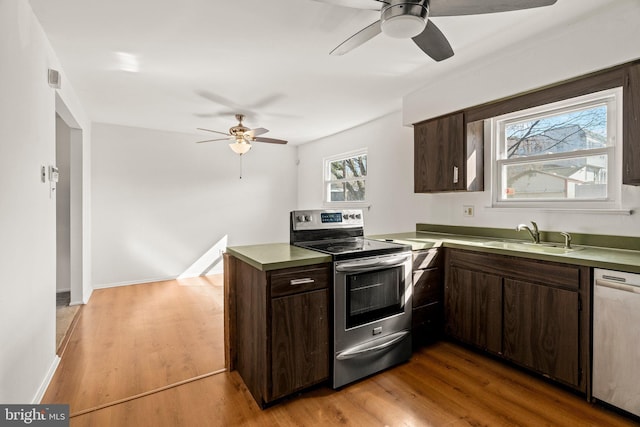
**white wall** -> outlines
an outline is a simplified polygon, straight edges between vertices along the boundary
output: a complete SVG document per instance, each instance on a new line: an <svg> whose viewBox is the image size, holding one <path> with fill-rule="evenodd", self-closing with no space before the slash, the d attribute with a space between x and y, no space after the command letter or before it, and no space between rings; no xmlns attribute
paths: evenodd
<svg viewBox="0 0 640 427"><path fill-rule="evenodd" d="M93 197L93 281L95 288L221 272L220 251L228 245L238 245L288 241L288 212L295 208L296 190L295 171L296 147L255 143L253 149L242 157L243 179L239 179L241 158L232 152L225 141L198 144L206 135L174 133L113 125L94 123L92 139Z"/></svg>
<svg viewBox="0 0 640 427"><path fill-rule="evenodd" d="M55 351L56 227L55 196L50 196L48 183L40 182L40 167L55 164L55 129L56 93L69 106L79 122L88 128L88 122L63 72L63 88L57 91L47 85L47 68L62 69L27 1L21 0L1 0L0 5L0 56L3 60L0 69L0 152L0 225L0 270L4 274L0 283L0 335L3 339L0 354L0 403L20 403L39 402L57 362Z"/></svg>
<svg viewBox="0 0 640 427"><path fill-rule="evenodd" d="M640 25L640 3L636 0L604 1L600 13L580 17L573 24L542 33L537 37L521 43L521 48L479 59L471 66L462 67L442 75L423 88L406 96L403 103L403 122L407 125L433 117L574 77L640 58ZM537 210L510 210L486 209L491 203L488 175L485 180L485 192L416 195L417 208L416 221L426 223L510 228L521 222L536 220L542 229L547 230L619 235L640 236L640 215L634 214L630 216L541 211ZM624 186L622 190L622 208L629 209L640 209L640 188ZM462 205L475 205L475 216L471 218L462 216Z"/></svg>
<svg viewBox="0 0 640 427"><path fill-rule="evenodd" d="M414 205L413 184L413 129L402 126L400 111L350 130L300 146L298 150L299 163L298 168L298 209L311 209L323 207L323 158L332 156L363 148L368 148L367 204L371 209L364 208L366 234L408 231L415 229L416 218Z"/></svg>

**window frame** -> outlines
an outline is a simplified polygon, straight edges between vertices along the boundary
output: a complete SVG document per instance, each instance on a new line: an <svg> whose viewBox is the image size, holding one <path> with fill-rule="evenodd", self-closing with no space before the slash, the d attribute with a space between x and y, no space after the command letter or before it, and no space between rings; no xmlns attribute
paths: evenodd
<svg viewBox="0 0 640 427"><path fill-rule="evenodd" d="M347 152L323 158L323 168L322 172L323 176L323 206L358 206L367 204L367 200L369 192L368 189L369 163L368 149L367 147ZM362 156L367 156L367 173L363 176L351 179L347 178L339 179L331 179L330 165L334 162ZM334 201L330 201L330 189L332 183L342 183L353 180L354 181L365 181L365 194L363 200L356 200Z"/></svg>
<svg viewBox="0 0 640 427"><path fill-rule="evenodd" d="M535 208L558 209L619 209L621 205L622 175L623 125L623 87L612 88L508 113L487 119L485 130L485 138L491 142L490 162L491 166L491 202L493 208ZM602 104L607 104L607 146L598 148L543 155L529 156L525 159L499 159L502 149L504 130L506 124L538 117L557 115ZM509 165L537 162L547 160L568 159L602 154L607 154L607 197L586 199L547 198L535 199L506 199L502 193L502 168Z"/></svg>

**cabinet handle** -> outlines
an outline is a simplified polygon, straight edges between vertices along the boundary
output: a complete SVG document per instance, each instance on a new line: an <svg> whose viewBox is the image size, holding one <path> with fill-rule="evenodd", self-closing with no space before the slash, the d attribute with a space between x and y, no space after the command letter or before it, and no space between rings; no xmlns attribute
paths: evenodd
<svg viewBox="0 0 640 427"><path fill-rule="evenodd" d="M311 278L302 278L300 279L294 279L290 280L290 285L293 286L301 285L306 284L310 284L315 282L315 280Z"/></svg>
<svg viewBox="0 0 640 427"><path fill-rule="evenodd" d="M457 166L453 166L453 183L456 184L458 183L459 179L458 168Z"/></svg>

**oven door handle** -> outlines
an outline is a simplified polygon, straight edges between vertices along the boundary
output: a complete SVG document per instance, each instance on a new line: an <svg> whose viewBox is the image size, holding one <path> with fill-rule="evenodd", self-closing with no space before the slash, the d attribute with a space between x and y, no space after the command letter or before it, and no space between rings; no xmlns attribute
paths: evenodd
<svg viewBox="0 0 640 427"><path fill-rule="evenodd" d="M410 332L405 330L391 334L383 339L375 341L384 341L381 343L377 343L370 346L370 343L353 347L341 352L336 355L336 360L346 360L382 351L394 345L406 337Z"/></svg>
<svg viewBox="0 0 640 427"><path fill-rule="evenodd" d="M402 256L394 257L387 259L370 262L364 261L358 261L349 263L339 264L336 265L335 270L341 272L362 272L371 271L379 269L400 266L409 259L412 255L404 255Z"/></svg>

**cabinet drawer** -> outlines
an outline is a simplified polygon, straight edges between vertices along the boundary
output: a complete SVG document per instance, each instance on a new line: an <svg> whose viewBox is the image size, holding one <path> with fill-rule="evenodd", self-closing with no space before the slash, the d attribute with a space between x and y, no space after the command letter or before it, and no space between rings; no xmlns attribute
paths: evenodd
<svg viewBox="0 0 640 427"><path fill-rule="evenodd" d="M442 263L442 257L440 251L437 249L428 249L430 250L413 251L413 270L440 267Z"/></svg>
<svg viewBox="0 0 640 427"><path fill-rule="evenodd" d="M470 251L451 249L447 261L449 265L476 271L480 271L518 280L524 280L536 283L543 283L544 285L576 290L580 289L581 271L580 266L537 260L527 259L515 256L491 254Z"/></svg>
<svg viewBox="0 0 640 427"><path fill-rule="evenodd" d="M417 270L413 272L413 306L417 307L438 301L442 301L443 293L442 270L438 268L422 270Z"/></svg>
<svg viewBox="0 0 640 427"><path fill-rule="evenodd" d="M331 273L330 264L311 265L310 266L279 270L270 274L271 291L271 297L277 297L289 295L302 292L326 288L330 282Z"/></svg>
<svg viewBox="0 0 640 427"><path fill-rule="evenodd" d="M438 302L412 310L412 331L413 339L415 344L431 341L438 338L442 335L444 328L444 318L442 303Z"/></svg>

